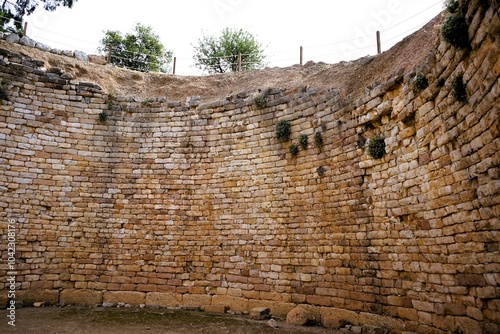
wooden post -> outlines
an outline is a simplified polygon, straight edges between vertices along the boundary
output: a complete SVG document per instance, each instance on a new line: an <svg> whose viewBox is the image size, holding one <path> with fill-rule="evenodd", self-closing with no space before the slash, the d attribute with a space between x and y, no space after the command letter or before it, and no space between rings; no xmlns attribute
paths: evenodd
<svg viewBox="0 0 500 334"><path fill-rule="evenodd" d="M376 32L377 44L377 50L378 54L381 54L381 44L380 35L380 31L378 31Z"/></svg>
<svg viewBox="0 0 500 334"><path fill-rule="evenodd" d="M27 34L28 22L26 22L24 23L23 36L27 36Z"/></svg>
<svg viewBox="0 0 500 334"><path fill-rule="evenodd" d="M176 73L176 57L174 57L173 60L173 75L177 74Z"/></svg>
<svg viewBox="0 0 500 334"><path fill-rule="evenodd" d="M300 64L302 67L303 63L303 48L304 47L300 46Z"/></svg>
<svg viewBox="0 0 500 334"><path fill-rule="evenodd" d="M110 44L108 47L108 56L107 63L110 64L111 62L112 51L112 47Z"/></svg>
<svg viewBox="0 0 500 334"><path fill-rule="evenodd" d="M238 53L238 58L237 71L240 72L241 70L241 66L242 58L241 53Z"/></svg>

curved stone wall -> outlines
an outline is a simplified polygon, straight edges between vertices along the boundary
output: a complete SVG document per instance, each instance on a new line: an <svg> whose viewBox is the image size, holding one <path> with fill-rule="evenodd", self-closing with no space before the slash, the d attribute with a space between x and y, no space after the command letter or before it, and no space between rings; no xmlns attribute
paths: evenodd
<svg viewBox="0 0 500 334"><path fill-rule="evenodd" d="M126 97L111 97L93 84L66 79L55 71L40 70L41 63L0 49L2 87L10 99L0 106L0 184L2 231L0 281L8 287L8 221L16 226L16 301L70 304L111 305L122 303L177 307L226 307L242 313L256 306L269 306L275 316L283 316L297 304L308 305L325 326L335 327L342 323L382 324L396 332L446 333L455 331L488 333L500 330L499 176L500 18L495 7L484 8L474 1L469 8L471 51L458 50L443 41L420 67L367 89L366 95L355 101L342 96L336 88L300 87L294 91L261 87L261 93L246 92L208 103L192 96L182 103L159 98L140 101ZM378 160L369 156L367 147L376 136L384 138L386 154ZM281 119L291 122L291 142L276 141L276 125ZM288 146L299 143L300 135L307 135L308 144L293 157ZM456 101L457 76L466 85L466 101ZM419 91L413 84L416 75L425 76L429 86ZM323 146L314 140L319 132Z"/></svg>

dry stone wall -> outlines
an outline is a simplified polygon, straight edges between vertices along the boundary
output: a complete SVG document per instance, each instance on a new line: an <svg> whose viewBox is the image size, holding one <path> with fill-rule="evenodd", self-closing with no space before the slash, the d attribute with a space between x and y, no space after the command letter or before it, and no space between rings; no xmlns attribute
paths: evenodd
<svg viewBox="0 0 500 334"><path fill-rule="evenodd" d="M93 84L65 78L57 69L39 69L43 63L0 49L2 88L9 97L0 107L0 216L3 222L16 221L16 299L27 304L40 301L57 304L115 305L119 303L229 309L241 313L257 306L269 306L274 316L283 316L297 305L303 305L327 327L348 323L385 326L395 332L412 331L422 333L495 333L500 329L500 169L499 164L500 18L495 8L486 9L473 2L468 13L472 51L458 50L442 41L422 65L411 73L396 73L391 80L374 84L356 101L341 95L337 88L300 87L293 91L274 88L242 93L209 103L192 96L181 102L160 98L140 100L129 97L112 97ZM377 135L384 138L386 154L378 160L367 154L367 146ZM291 122L291 142L276 141L275 129L279 120ZM456 78L463 78L468 99L461 103L455 96ZM300 135L308 135L308 146L293 157L288 145L298 144ZM2 259L7 259L7 226L1 223ZM428 79L426 89L415 89L414 78L419 74ZM9 269L2 261L0 280L7 287ZM321 133L323 146L315 142L315 133Z"/></svg>

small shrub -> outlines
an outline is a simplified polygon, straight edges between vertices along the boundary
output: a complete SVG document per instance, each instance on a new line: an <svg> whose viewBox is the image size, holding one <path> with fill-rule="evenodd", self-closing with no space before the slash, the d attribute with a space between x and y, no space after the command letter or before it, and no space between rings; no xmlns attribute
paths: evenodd
<svg viewBox="0 0 500 334"><path fill-rule="evenodd" d="M412 87L413 85L413 89L415 92L419 92L422 91L428 87L428 80L424 75L419 73L414 77Z"/></svg>
<svg viewBox="0 0 500 334"><path fill-rule="evenodd" d="M453 13L455 13L459 7L459 3L458 0L447 0L445 4L445 6L448 12Z"/></svg>
<svg viewBox="0 0 500 334"><path fill-rule="evenodd" d="M323 137L321 132L316 132L314 137L315 143L318 148L322 148L324 144Z"/></svg>
<svg viewBox="0 0 500 334"><path fill-rule="evenodd" d="M108 115L103 111L99 113L99 121L103 123L107 121Z"/></svg>
<svg viewBox="0 0 500 334"><path fill-rule="evenodd" d="M318 167L316 171L318 175L318 176L322 177L324 176L326 171L325 167L321 166L319 167Z"/></svg>
<svg viewBox="0 0 500 334"><path fill-rule="evenodd" d="M464 14L459 11L447 17L441 28L441 35L445 41L449 43L458 48L468 48L469 46L468 26L466 22Z"/></svg>
<svg viewBox="0 0 500 334"><path fill-rule="evenodd" d="M466 87L463 81L463 76L462 74L458 74L453 80L451 84L451 87L452 95L456 100L460 102L465 103L467 102L467 96Z"/></svg>
<svg viewBox="0 0 500 334"><path fill-rule="evenodd" d="M285 120L280 120L277 125L276 128L276 137L278 141L283 142L289 141L291 133L291 124L289 121Z"/></svg>
<svg viewBox="0 0 500 334"><path fill-rule="evenodd" d="M270 89L266 89L266 90L258 92L253 95L253 100L256 106L261 109L265 107L267 103L269 94L270 93Z"/></svg>
<svg viewBox="0 0 500 334"><path fill-rule="evenodd" d="M292 157L296 157L298 155L299 151L299 147L297 145L293 144L292 143L289 147L289 150L292 156Z"/></svg>
<svg viewBox="0 0 500 334"><path fill-rule="evenodd" d="M7 91L2 87L0 87L0 100L3 101L9 101L9 97Z"/></svg>
<svg viewBox="0 0 500 334"><path fill-rule="evenodd" d="M299 137L299 144L302 149L305 150L307 149L308 141L308 136L305 134L301 134Z"/></svg>
<svg viewBox="0 0 500 334"><path fill-rule="evenodd" d="M376 136L369 141L368 148L368 153L371 157L375 159L379 159L383 157L386 153L385 148L385 139L379 136Z"/></svg>

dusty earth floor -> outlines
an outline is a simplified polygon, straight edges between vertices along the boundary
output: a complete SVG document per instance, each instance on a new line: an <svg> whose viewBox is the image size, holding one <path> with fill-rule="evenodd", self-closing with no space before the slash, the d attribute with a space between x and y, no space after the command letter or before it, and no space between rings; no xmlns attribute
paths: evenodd
<svg viewBox="0 0 500 334"><path fill-rule="evenodd" d="M117 308L42 307L44 308L21 308L16 310L16 327L8 326L7 309L0 310L0 333L47 334L121 334L134 333L160 334L264 334L306 334L347 333L319 327L302 327L292 326L281 320L277 319L278 328L273 328L267 325L267 320L260 321L244 316L221 315L211 314L196 311L157 309Z"/></svg>

